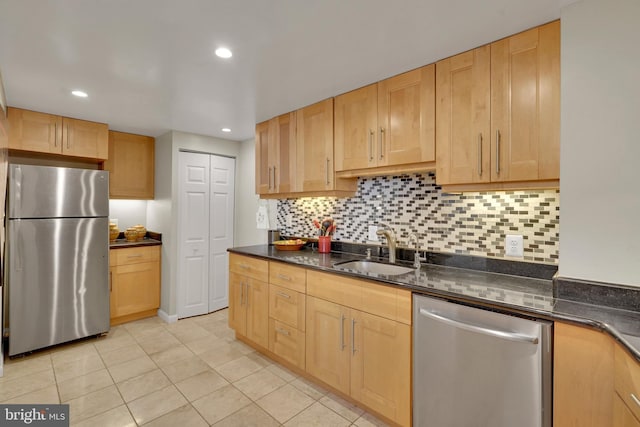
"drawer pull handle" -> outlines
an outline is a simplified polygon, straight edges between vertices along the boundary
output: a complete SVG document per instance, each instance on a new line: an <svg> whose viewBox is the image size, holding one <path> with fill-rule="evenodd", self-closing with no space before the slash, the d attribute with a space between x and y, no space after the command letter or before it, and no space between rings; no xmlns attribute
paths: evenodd
<svg viewBox="0 0 640 427"><path fill-rule="evenodd" d="M340 336L340 351L344 351L345 346L344 339L344 326L345 316L343 315L341 315L341 319Z"/></svg>
<svg viewBox="0 0 640 427"><path fill-rule="evenodd" d="M140 258L144 255L140 254L136 254L138 255L128 255L127 258Z"/></svg>
<svg viewBox="0 0 640 427"><path fill-rule="evenodd" d="M278 278L282 279L283 280L290 281L292 280L290 276L285 275L281 274L278 274Z"/></svg>
<svg viewBox="0 0 640 427"><path fill-rule="evenodd" d="M244 270L251 268L248 265L244 264L238 264L238 266L242 269L246 269Z"/></svg>
<svg viewBox="0 0 640 427"><path fill-rule="evenodd" d="M276 295L284 298L289 299L291 298L291 296L283 292L277 292Z"/></svg>
<svg viewBox="0 0 640 427"><path fill-rule="evenodd" d="M276 328L276 332L277 332L283 335L288 336L290 335L290 332L282 328Z"/></svg>
<svg viewBox="0 0 640 427"><path fill-rule="evenodd" d="M355 355L356 351L357 351L355 347L355 328L356 320L353 318L352 317L351 324L351 339L352 355Z"/></svg>
<svg viewBox="0 0 640 427"><path fill-rule="evenodd" d="M633 400L636 404L636 405L640 406L640 399L637 398L639 397L636 397L634 393L631 393L630 395Z"/></svg>

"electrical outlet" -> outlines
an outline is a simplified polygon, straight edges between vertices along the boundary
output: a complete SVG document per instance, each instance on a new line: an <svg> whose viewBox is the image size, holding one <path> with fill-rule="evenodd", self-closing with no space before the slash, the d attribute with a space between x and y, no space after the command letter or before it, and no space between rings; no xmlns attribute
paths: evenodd
<svg viewBox="0 0 640 427"><path fill-rule="evenodd" d="M505 252L506 256L515 257L523 257L523 235L506 235L505 244Z"/></svg>
<svg viewBox="0 0 640 427"><path fill-rule="evenodd" d="M370 241L377 241L378 239L376 232L377 232L377 226L373 225L369 225L368 228L368 238L366 238Z"/></svg>
<svg viewBox="0 0 640 427"><path fill-rule="evenodd" d="M287 228L291 228L292 226L292 214L287 214L286 217L286 224Z"/></svg>

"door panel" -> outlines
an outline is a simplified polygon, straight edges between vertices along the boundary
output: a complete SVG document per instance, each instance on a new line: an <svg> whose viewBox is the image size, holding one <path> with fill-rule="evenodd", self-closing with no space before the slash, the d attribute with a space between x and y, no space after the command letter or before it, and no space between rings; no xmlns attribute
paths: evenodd
<svg viewBox="0 0 640 427"><path fill-rule="evenodd" d="M410 326L355 310L351 310L353 342L351 370L351 396L389 418L396 421L401 425L409 425L410 419L411 331ZM384 375L379 374L384 371Z"/></svg>
<svg viewBox="0 0 640 427"><path fill-rule="evenodd" d="M179 200L178 213L179 239L178 258L179 256L178 277L177 309L179 318L208 313L209 249L209 193L209 179L210 171L209 156L195 153L179 152Z"/></svg>
<svg viewBox="0 0 640 427"><path fill-rule="evenodd" d="M307 296L306 321L306 366L307 372L348 395L350 387L349 369L350 357L349 348L347 344L350 338L348 334L347 321L349 317L349 309L334 303Z"/></svg>
<svg viewBox="0 0 640 427"><path fill-rule="evenodd" d="M228 256L227 249L233 246L234 219L235 159L221 156L210 156L211 166L211 185L209 230L210 236L210 250L209 293L208 312L210 312L224 308L229 305L228 292Z"/></svg>

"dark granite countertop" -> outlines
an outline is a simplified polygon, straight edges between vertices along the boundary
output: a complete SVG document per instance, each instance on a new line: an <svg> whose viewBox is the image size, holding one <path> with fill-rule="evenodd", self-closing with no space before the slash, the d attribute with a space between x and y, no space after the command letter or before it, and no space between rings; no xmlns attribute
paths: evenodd
<svg viewBox="0 0 640 427"><path fill-rule="evenodd" d="M306 246L301 251L280 251L269 245L257 245L229 249L230 252L294 264L310 268L343 275L373 280L390 285L403 287L419 293L442 297L461 302L544 319L564 321L587 326L607 332L622 344L640 361L640 312L620 309L585 302L566 300L554 297L553 283L551 279L543 279L480 271L470 269L423 263L419 271L415 270L405 274L392 276L370 273L364 274L335 265L350 260L364 259L363 255L345 252L332 252L324 255ZM373 260L382 261L374 256Z"/></svg>

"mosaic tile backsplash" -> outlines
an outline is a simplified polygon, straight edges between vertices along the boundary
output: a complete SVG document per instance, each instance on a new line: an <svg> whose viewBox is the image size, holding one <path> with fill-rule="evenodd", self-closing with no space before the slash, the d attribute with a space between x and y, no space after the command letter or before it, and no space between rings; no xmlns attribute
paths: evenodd
<svg viewBox="0 0 640 427"><path fill-rule="evenodd" d="M312 237L318 234L311 221L328 216L332 216L338 225L333 240L358 243L368 243L368 227L383 222L388 224L394 229L400 245L407 245L409 233L418 234L421 249L429 251L473 255L516 260L505 256L504 243L506 234L523 234L524 246L524 261L557 264L559 245L559 192L555 190L506 191L456 194L445 194L435 183L434 175L430 173L395 176L360 178L355 198L308 198L277 200L277 226L283 235ZM379 237L375 243L383 243L385 238Z"/></svg>

